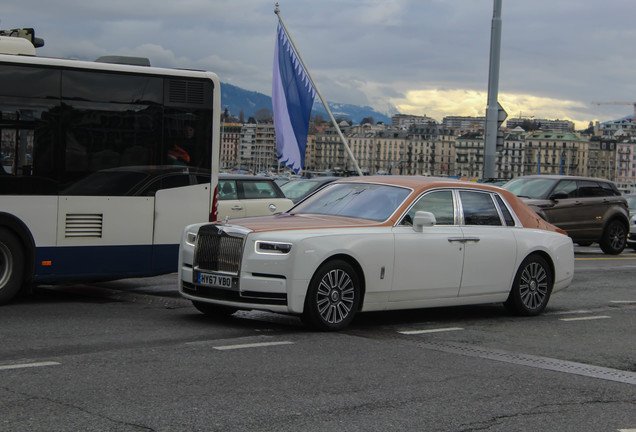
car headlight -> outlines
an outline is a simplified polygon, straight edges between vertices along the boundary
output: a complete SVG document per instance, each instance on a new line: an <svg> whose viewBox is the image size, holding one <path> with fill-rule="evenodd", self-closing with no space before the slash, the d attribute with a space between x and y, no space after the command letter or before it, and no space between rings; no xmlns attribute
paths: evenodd
<svg viewBox="0 0 636 432"><path fill-rule="evenodd" d="M291 251L292 245L291 243L276 242L266 241L255 241L255 249L256 253L263 254L273 254L277 255L282 254L287 254Z"/></svg>
<svg viewBox="0 0 636 432"><path fill-rule="evenodd" d="M197 233L188 231L187 233L186 231L186 237L185 239L186 243L192 246L194 246L196 245Z"/></svg>

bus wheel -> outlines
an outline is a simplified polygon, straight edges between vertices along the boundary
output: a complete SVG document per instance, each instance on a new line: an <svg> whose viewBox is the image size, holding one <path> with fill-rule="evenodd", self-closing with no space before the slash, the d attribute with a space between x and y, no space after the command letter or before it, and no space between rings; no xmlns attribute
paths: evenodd
<svg viewBox="0 0 636 432"><path fill-rule="evenodd" d="M12 232L5 228L0 228L0 304L7 303L17 294L21 287L23 275L24 263L23 253L21 244L17 237Z"/></svg>

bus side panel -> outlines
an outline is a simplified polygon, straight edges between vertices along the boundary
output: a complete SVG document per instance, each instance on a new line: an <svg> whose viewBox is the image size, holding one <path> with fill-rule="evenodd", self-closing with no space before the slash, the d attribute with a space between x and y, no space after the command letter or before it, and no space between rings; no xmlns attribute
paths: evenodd
<svg viewBox="0 0 636 432"><path fill-rule="evenodd" d="M47 282L86 279L86 280L107 279L116 279L130 277L141 277L150 275L149 269L151 264L152 245L136 245L112 246L80 246L50 247L36 248L36 270L35 281L42 282Z"/></svg>
<svg viewBox="0 0 636 432"><path fill-rule="evenodd" d="M24 223L30 231L35 243L36 247L45 246L53 246L56 244L58 196L32 196L5 195L0 197L0 211L14 216Z"/></svg>
<svg viewBox="0 0 636 432"><path fill-rule="evenodd" d="M57 248L37 248L36 280L72 279L108 276L112 278L150 274L153 226L154 197L108 197L60 196L57 220Z"/></svg>
<svg viewBox="0 0 636 432"><path fill-rule="evenodd" d="M210 184L195 185L161 190L157 191L155 198L155 221L153 242L154 246L153 250L152 269L155 274L176 272L178 261L178 249L185 226L190 224L208 221L210 208Z"/></svg>

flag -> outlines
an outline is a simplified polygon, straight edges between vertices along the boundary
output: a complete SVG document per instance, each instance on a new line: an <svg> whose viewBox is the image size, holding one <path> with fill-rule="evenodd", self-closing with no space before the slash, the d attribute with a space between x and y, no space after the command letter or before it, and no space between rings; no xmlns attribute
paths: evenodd
<svg viewBox="0 0 636 432"><path fill-rule="evenodd" d="M278 25L274 57L272 92L272 100L276 141L276 156L279 162L299 173L304 166L309 122L316 91L309 77L295 51L280 21Z"/></svg>

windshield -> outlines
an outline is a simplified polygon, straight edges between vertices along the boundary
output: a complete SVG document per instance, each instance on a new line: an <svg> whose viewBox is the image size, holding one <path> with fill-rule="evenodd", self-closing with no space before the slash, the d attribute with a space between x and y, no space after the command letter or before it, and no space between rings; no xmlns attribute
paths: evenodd
<svg viewBox="0 0 636 432"><path fill-rule="evenodd" d="M410 193L410 189L394 186L360 183L337 183L328 185L295 207L290 213L297 214L321 214L351 217L382 221L386 220L399 206Z"/></svg>
<svg viewBox="0 0 636 432"><path fill-rule="evenodd" d="M512 180L501 186L503 188L522 198L541 199L546 199L548 194L553 188L558 179L542 178L518 178Z"/></svg>
<svg viewBox="0 0 636 432"><path fill-rule="evenodd" d="M319 185L318 181L306 180L295 180L291 181L279 186L287 198L294 200L298 200L306 195Z"/></svg>

